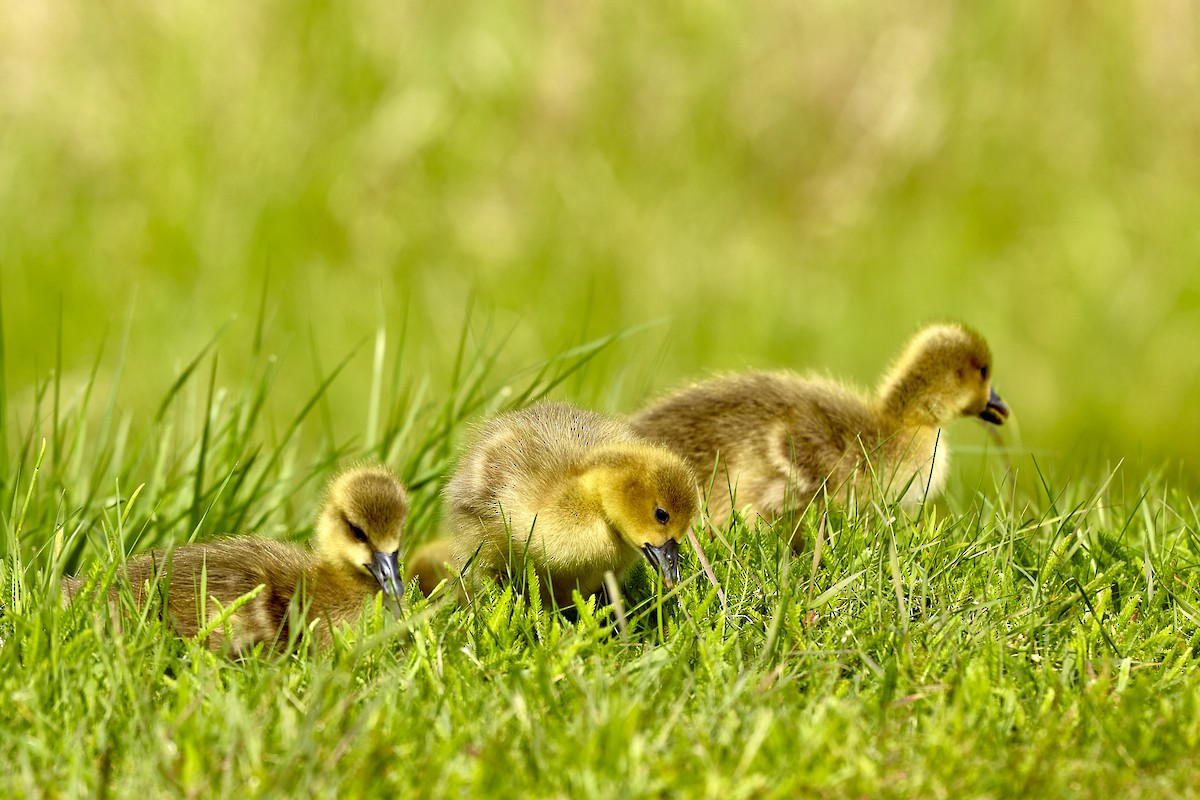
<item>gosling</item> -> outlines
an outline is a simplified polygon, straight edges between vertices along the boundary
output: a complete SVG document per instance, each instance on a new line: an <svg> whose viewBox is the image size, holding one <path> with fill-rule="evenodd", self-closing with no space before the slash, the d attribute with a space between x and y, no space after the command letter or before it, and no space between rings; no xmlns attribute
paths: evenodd
<svg viewBox="0 0 1200 800"><path fill-rule="evenodd" d="M622 420L559 403L545 402L492 418L481 426L474 442L467 448L445 491L457 569L471 564L476 575L502 580L523 573L531 563L541 584L543 597L562 607L570 604L574 589L586 597L600 592L606 571L621 575L643 555L661 575L665 587L672 588L679 579L679 546L699 508L696 481L686 462L667 448L645 442Z"/></svg>
<svg viewBox="0 0 1200 800"><path fill-rule="evenodd" d="M631 419L633 429L648 439L671 447L689 462L700 479L702 493L712 484L708 508L709 519L721 527L728 522L734 505L771 521L804 508L825 495L846 501L876 487L909 506L939 493L947 480L948 450L939 428L958 417L976 417L999 427L1009 415L1009 409L992 387L992 355L981 335L961 324L935 324L919 330L884 376L873 398L831 380L783 371L758 371L709 379L695 384L651 404ZM795 537L791 542L798 550L803 541Z"/></svg>
<svg viewBox="0 0 1200 800"><path fill-rule="evenodd" d="M212 651L228 650L239 657L263 642L281 651L292 636L288 626L308 607L309 619L320 618L321 624L313 627L318 646L331 642L333 626L357 620L365 599L381 591L395 614L404 591L397 560L409 509L406 489L385 467L353 467L330 482L317 521L313 549L255 536L235 537L177 547L170 551L155 551L130 558L124 569L139 609L152 591L161 595L172 626L181 636L194 637L238 598L260 586L264 589L206 637L204 644ZM84 581L72 577L63 585L69 599L75 597ZM202 603L199 595L202 582L206 596ZM109 599L116 604L115 589Z"/></svg>

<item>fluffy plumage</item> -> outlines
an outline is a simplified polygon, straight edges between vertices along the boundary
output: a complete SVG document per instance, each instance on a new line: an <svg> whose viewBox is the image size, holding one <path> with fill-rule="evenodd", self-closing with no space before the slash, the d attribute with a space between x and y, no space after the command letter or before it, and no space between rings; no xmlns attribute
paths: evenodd
<svg viewBox="0 0 1200 800"><path fill-rule="evenodd" d="M330 483L317 522L313 549L254 536L239 536L155 551L128 558L124 571L138 606L144 606L151 591L163 599L163 608L180 636L194 637L206 624L239 598L260 585L265 588L205 640L209 649L245 653L261 641L281 646L288 642L292 621L305 622L302 611L322 620L316 628L318 644L328 643L332 625L357 620L365 599L382 590L394 610L403 593L396 560L409 510L406 488L383 467L357 467L342 474ZM70 599L83 587L81 579L67 579L63 587ZM203 577L205 601L199 596ZM115 604L117 596L115 588L109 597Z"/></svg>
<svg viewBox="0 0 1200 800"><path fill-rule="evenodd" d="M886 494L912 504L940 492L945 482L949 451L939 428L957 417L976 416L999 426L1010 412L991 387L991 353L982 336L960 324L937 324L917 332L885 375L873 397L828 379L780 371L759 371L718 377L696 383L649 405L631 419L634 430L650 440L667 445L689 460L705 491L712 485L708 509L711 519L722 525L728 521L733 504L774 520L789 510L803 509L824 491L840 499L878 487Z"/></svg>
<svg viewBox="0 0 1200 800"><path fill-rule="evenodd" d="M649 444L621 420L559 403L546 402L491 418L480 427L476 438L463 455L445 493L452 530L455 562L460 569L470 561L476 573L499 579L524 572L527 562L535 566L546 595L565 606L576 588L585 596L598 592L606 570L619 574L634 564L641 553L659 569L668 587L678 578L678 547L699 507L695 479L685 462L667 448Z"/></svg>

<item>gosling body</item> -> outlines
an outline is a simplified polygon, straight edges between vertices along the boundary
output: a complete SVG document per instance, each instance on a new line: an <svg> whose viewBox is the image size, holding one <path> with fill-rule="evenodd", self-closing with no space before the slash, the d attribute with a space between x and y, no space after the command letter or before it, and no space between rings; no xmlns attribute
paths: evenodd
<svg viewBox="0 0 1200 800"><path fill-rule="evenodd" d="M465 451L445 491L456 567L472 566L474 574L504 580L513 575L523 575L528 563L537 571L544 595L561 605L569 605L574 589L586 596L599 592L607 570L621 575L643 555L660 571L668 588L678 579L678 547L699 507L695 479L686 462L666 447L650 444L619 419L558 403L546 402L491 418L480 427L475 441Z"/></svg>
<svg viewBox="0 0 1200 800"><path fill-rule="evenodd" d="M801 375L788 371L758 371L717 377L694 384L648 406L631 419L633 428L647 439L670 446L690 462L708 497L708 515L715 524L726 525L734 507L773 520L828 496L846 502L854 495L881 489L885 497L913 505L939 493L947 480L949 449L940 428L957 417L974 416L999 426L1010 412L991 386L991 353L981 335L959 324L938 324L923 329L909 341L872 396L827 378Z"/></svg>
<svg viewBox="0 0 1200 800"><path fill-rule="evenodd" d="M307 631L313 619L320 618L312 630L320 646L329 643L334 625L356 621L367 598L382 590L390 607L395 611L403 592L397 559L409 508L405 487L383 467L356 467L332 480L318 518L313 549L255 536L238 536L146 553L128 558L123 571L139 609L155 596L162 600L162 609L179 635L193 638L241 597L260 586L262 590L208 635L204 644L214 651L227 650L239 656L262 642L281 650L300 631L289 628L298 621ZM74 577L63 584L69 599L75 597L84 581ZM116 604L116 589L110 592L110 601Z"/></svg>

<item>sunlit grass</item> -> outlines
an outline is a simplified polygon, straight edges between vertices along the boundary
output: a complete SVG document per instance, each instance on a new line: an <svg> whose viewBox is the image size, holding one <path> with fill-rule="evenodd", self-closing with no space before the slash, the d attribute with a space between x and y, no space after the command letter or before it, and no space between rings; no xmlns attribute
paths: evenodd
<svg viewBox="0 0 1200 800"><path fill-rule="evenodd" d="M1018 454L978 488L954 483L949 497L912 515L873 503L812 525L809 548L795 558L770 526L698 533L712 579L687 548L682 584L661 599L648 572L636 571L622 590L624 624L590 601L559 614L504 587L486 588L465 607L409 594L401 620L372 613L325 651L229 660L176 636L155 618L114 620L107 602L60 603L57 578L80 570L108 586L123 552L236 530L302 536L319 501L313 492L338 461L383 457L414 485L413 540L435 533L439 482L474 416L565 388L606 344L602 340L518 375L495 374L490 351L463 337L454 385L443 395L421 393L422 376L377 369L374 434L337 441L295 431L321 428L321 394L340 377L335 367L314 377L303 417L276 420L255 410L275 388L265 376L242 387L213 386L214 348L165 386L158 417L131 421L100 394L53 408L54 380L46 382L35 423L15 425L5 497L0 664L0 747L6 796L179 794L218 797L325 795L644 797L680 794L721 797L1190 795L1200 724L1197 708L1197 516L1193 503L1168 480L1093 464L1041 463Z"/></svg>
<svg viewBox="0 0 1200 800"><path fill-rule="evenodd" d="M1197 796L1192 760L1200 741L1195 444L1200 438L1200 256L1200 17L1185 3L1038 4L700 3L678 6L385 2L75 4L53 1L0 8L0 796L15 796L1001 797ZM58 578L81 573L108 587L124 554L234 532L304 540L329 472L353 460L385 460L413 487L412 544L440 532L439 489L474 418L548 395L619 413L698 373L755 366L815 369L868 386L920 322L949 317L977 326L993 345L998 387L1016 413L997 444L966 422L946 429L954 455L949 495L912 515L867 502L861 514L809 520L807 549L794 558L769 528L700 531L680 588L662 599L643 570L622 587L622 622L590 603L559 613L496 587L461 609L410 594L400 621L369 615L325 652L226 660L175 636L154 617L115 620L107 603L60 604Z"/></svg>
<svg viewBox="0 0 1200 800"><path fill-rule="evenodd" d="M290 339L277 401L296 413L312 375L310 344L328 364L370 335L381 313L418 343L407 366L447 381L443 344L456 338L471 294L516 330L509 370L606 332L665 318L670 321L638 347L664 356L614 371L630 378L605 401L621 410L697 372L759 365L828 370L864 384L874 382L902 340L923 321L953 316L977 326L994 344L998 383L1037 446L1064 452L1096 438L1119 457L1190 456L1200 417L1178 411L1200 405L1200 243L1194 228L1200 213L1200 57L1197 13L1189 4L1121 1L1084 7L1029 3L963 8L925 0L883 10L875 3L706 3L621 10L600 6L501 7L485 2L274 2L221 6L186 0L167 9L141 4L119 10L69 3L15 4L0 14L0 291L5 292L13 405L27 414L30 387L59 356L68 391L85 383L99 337L115 343L132 319L129 362L172 371L233 315L230 336L249 343L265 295L276 352ZM364 413L369 369L343 377L327 395L333 425ZM227 346L217 374L241 386L262 354ZM125 381L124 406L148 414L160 399L154 381Z"/></svg>

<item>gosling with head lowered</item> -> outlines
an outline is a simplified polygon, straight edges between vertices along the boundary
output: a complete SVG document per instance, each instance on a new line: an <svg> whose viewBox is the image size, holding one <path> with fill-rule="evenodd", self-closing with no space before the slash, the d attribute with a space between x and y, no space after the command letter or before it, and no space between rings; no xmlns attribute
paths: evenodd
<svg viewBox="0 0 1200 800"><path fill-rule="evenodd" d="M992 386L992 355L982 336L964 325L951 323L927 326L909 341L872 398L826 378L799 375L785 371L760 371L717 377L694 384L651 404L632 418L633 429L650 440L669 446L689 460L704 490L713 487L707 502L710 519L719 525L727 523L734 506L771 520L804 508L824 495L845 500L877 488L909 505L940 493L947 479L948 449L939 429L957 417L977 417L998 427L1010 412Z"/></svg>
<svg viewBox="0 0 1200 800"><path fill-rule="evenodd" d="M620 575L643 557L658 570L667 589L679 580L679 546L697 512L699 500L694 476L684 460L670 450L643 440L624 421L560 403L544 402L486 420L463 455L445 491L457 567L472 564L475 574L498 579L523 575L528 563L536 570L544 596L565 607L576 589L585 597L600 591L607 571Z"/></svg>
<svg viewBox="0 0 1200 800"><path fill-rule="evenodd" d="M262 641L282 650L294 632L288 629L293 621L306 622L301 613L307 608L308 620L321 619L313 629L318 644L329 644L333 626L357 620L366 599L381 591L393 612L397 611L404 591L397 560L410 507L405 487L385 467L367 466L348 469L329 484L317 521L313 549L255 536L238 536L147 553L130 558L124 568L138 607L145 605L149 593L160 593L172 625L180 635L192 638L236 600L260 586L264 588L207 637L205 644L214 651L227 650L236 655L246 654ZM76 596L84 582L76 577L63 584L68 597ZM206 597L198 597L202 583Z"/></svg>

